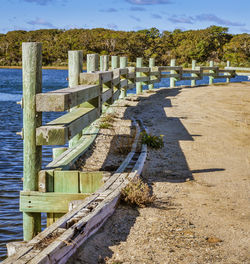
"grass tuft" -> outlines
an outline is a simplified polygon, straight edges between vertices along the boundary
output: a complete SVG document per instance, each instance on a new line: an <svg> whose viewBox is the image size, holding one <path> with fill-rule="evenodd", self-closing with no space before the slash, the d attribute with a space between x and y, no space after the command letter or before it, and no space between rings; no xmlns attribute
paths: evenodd
<svg viewBox="0 0 250 264"><path fill-rule="evenodd" d="M115 120L115 118L117 118L116 114L112 113L108 113L110 114L107 114L104 116L100 118L99 128L102 129L109 129L113 127L113 124L112 124Z"/></svg>
<svg viewBox="0 0 250 264"><path fill-rule="evenodd" d="M102 129L109 129L113 127L113 125L111 123L107 122L102 122L99 124L99 128Z"/></svg>
<svg viewBox="0 0 250 264"><path fill-rule="evenodd" d="M151 148L158 149L162 148L164 145L163 139L163 135L157 136L149 134L144 131L144 132L141 133L141 142L142 144L146 144L147 146Z"/></svg>

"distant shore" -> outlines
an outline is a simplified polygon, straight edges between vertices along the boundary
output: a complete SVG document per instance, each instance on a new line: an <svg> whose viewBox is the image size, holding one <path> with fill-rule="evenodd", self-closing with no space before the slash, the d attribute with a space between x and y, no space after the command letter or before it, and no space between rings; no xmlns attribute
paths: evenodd
<svg viewBox="0 0 250 264"><path fill-rule="evenodd" d="M52 69L63 70L67 70L68 68L68 66L42 66L43 69ZM20 69L23 67L21 66L0 66L0 68L13 69Z"/></svg>
<svg viewBox="0 0 250 264"><path fill-rule="evenodd" d="M67 70L68 68L68 66L42 66L42 69L50 69L63 70ZM22 69L22 66L0 66L0 69ZM83 67L83 70L86 70L86 67Z"/></svg>

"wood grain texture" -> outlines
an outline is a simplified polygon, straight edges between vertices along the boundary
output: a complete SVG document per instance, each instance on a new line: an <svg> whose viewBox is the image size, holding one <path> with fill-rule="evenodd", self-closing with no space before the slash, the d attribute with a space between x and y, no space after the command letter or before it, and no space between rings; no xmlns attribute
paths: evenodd
<svg viewBox="0 0 250 264"><path fill-rule="evenodd" d="M61 89L58 90L45 93L40 93L36 95L36 110L39 112L46 112L50 111L59 112L67 110L78 105L82 103L90 100L96 97L100 94L100 86L98 85L79 85L74 87Z"/></svg>
<svg viewBox="0 0 250 264"><path fill-rule="evenodd" d="M71 193L56 192L42 193L34 191L22 191L20 194L20 210L24 212L38 212L61 213L67 213L70 201L84 199L89 196L89 194Z"/></svg>
<svg viewBox="0 0 250 264"><path fill-rule="evenodd" d="M100 171L96 171L92 172L80 172L79 175L79 181L80 193L93 193L100 188L103 184L103 173Z"/></svg>
<svg viewBox="0 0 250 264"><path fill-rule="evenodd" d="M84 131L85 134L83 134L81 139L79 140L78 145L73 147L74 148L69 149L63 153L45 167L55 169L60 168L64 170L67 170L71 168L71 167L78 158L85 153L85 152L94 141L100 129L94 126L93 126Z"/></svg>
<svg viewBox="0 0 250 264"><path fill-rule="evenodd" d="M36 102L35 98L36 94L42 92L42 44L33 42L27 43L23 42L22 45L22 63L23 85L23 140L24 138L23 147L23 189L30 191L38 191L38 173L41 168L42 156L42 147L36 145L36 128L42 125L42 113L37 113L36 108ZM37 214L23 213L23 232L25 241L32 239L41 229L41 215Z"/></svg>
<svg viewBox="0 0 250 264"><path fill-rule="evenodd" d="M81 108L83 107L75 109L75 110L64 115L48 123L47 125L37 128L37 145L64 145L67 141L73 137L83 129L89 125L96 120L99 116L98 109L94 108Z"/></svg>

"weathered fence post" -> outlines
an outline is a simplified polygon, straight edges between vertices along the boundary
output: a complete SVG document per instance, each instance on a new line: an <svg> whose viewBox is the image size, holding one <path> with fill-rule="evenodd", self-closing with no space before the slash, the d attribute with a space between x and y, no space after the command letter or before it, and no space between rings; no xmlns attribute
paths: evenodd
<svg viewBox="0 0 250 264"><path fill-rule="evenodd" d="M87 72L91 72L98 71L99 67L99 55L97 54L87 54Z"/></svg>
<svg viewBox="0 0 250 264"><path fill-rule="evenodd" d="M227 61L227 67L230 67L231 64L230 61ZM229 83L230 82L230 78L226 78L226 82ZM229 75L231 74L226 74Z"/></svg>
<svg viewBox="0 0 250 264"><path fill-rule="evenodd" d="M209 76L209 85L212 85L214 80L214 77L213 76ZM209 66L212 67L214 67L214 61L210 61L210 62ZM210 70L209 73L214 73L214 70Z"/></svg>
<svg viewBox="0 0 250 264"><path fill-rule="evenodd" d="M83 55L82 51L68 51L68 61L69 83L69 87L73 87L79 85L79 76L82 71L83 59ZM69 147L71 147L75 146L83 134L79 133L69 141ZM71 109L72 110L75 108Z"/></svg>
<svg viewBox="0 0 250 264"><path fill-rule="evenodd" d="M99 71L99 55L97 54L87 54L87 73L96 72L94 71ZM104 85L100 84L100 92L98 97L90 100L91 101L86 102L82 104L81 105L87 108L95 106L99 111L100 116L102 112L102 96L103 86Z"/></svg>
<svg viewBox="0 0 250 264"><path fill-rule="evenodd" d="M109 67L109 55L104 55L100 56L100 71L108 71Z"/></svg>
<svg viewBox="0 0 250 264"><path fill-rule="evenodd" d="M192 70L195 70L196 66L196 60L192 60ZM191 80L191 86L196 86L196 80ZM192 73L191 75L192 77L196 77L197 75Z"/></svg>
<svg viewBox="0 0 250 264"><path fill-rule="evenodd" d="M138 94L142 93L143 89L142 86L142 82L136 82L136 94ZM141 58L137 58L136 61L136 67L143 67L143 59ZM136 72L136 77L140 77L142 76L141 72Z"/></svg>
<svg viewBox="0 0 250 264"><path fill-rule="evenodd" d="M152 67L156 66L155 65L155 58L150 58L149 61L149 66L152 71ZM150 90L154 89L154 84L149 84L148 89ZM150 77L150 80L154 78Z"/></svg>
<svg viewBox="0 0 250 264"><path fill-rule="evenodd" d="M119 68L119 56L111 56L111 68L114 69Z"/></svg>
<svg viewBox="0 0 250 264"><path fill-rule="evenodd" d="M24 140L23 147L23 187L24 191L38 191L38 173L41 169L42 153L42 147L36 145L36 128L42 125L42 112L36 112L36 94L42 92L42 44L33 42L22 43L22 56L23 88L23 100L24 104L23 113L23 136ZM31 240L37 233L41 231L41 213L29 213L23 212L23 235L25 241Z"/></svg>
<svg viewBox="0 0 250 264"><path fill-rule="evenodd" d="M176 84L176 78L172 77L170 79L170 88L174 88ZM172 67L176 66L176 59L171 59L170 64L171 68ZM173 70L172 71L171 69L170 74L174 74L177 72Z"/></svg>
<svg viewBox="0 0 250 264"><path fill-rule="evenodd" d="M120 57L120 68L126 68L128 63L128 61L127 57ZM124 89L123 87L121 90L121 96L119 97L124 98L127 96L127 92L126 88Z"/></svg>
<svg viewBox="0 0 250 264"><path fill-rule="evenodd" d="M120 57L120 68L126 68L128 65L128 58L126 57Z"/></svg>

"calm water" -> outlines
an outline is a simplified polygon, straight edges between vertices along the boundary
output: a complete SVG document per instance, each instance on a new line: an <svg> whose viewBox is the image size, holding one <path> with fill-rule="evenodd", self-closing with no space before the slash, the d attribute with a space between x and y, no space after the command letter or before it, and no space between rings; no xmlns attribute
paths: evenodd
<svg viewBox="0 0 250 264"><path fill-rule="evenodd" d="M22 239L22 214L19 210L19 191L22 190L22 148L22 141L20 137L16 135L16 132L21 131L22 125L22 111L19 105L16 104L16 101L20 101L22 96L22 71L18 69L0 69L0 138L1 142L0 147L0 261L6 256L6 249L5 244L11 241ZM67 83L66 78L68 74L67 70L43 70L43 92L67 87ZM43 147L43 166L51 161L51 147ZM163 79L161 83L155 85L156 88L164 86L169 86L169 79ZM47 121L57 116L57 114L53 113L44 115L44 121ZM247 77L237 77L231 81L247 81ZM190 81L179 81L176 85L186 85L190 84ZM203 84L208 83L208 76L203 81L197 81L197 84ZM217 81L220 82L225 82L224 78ZM134 94L134 90L129 92Z"/></svg>

